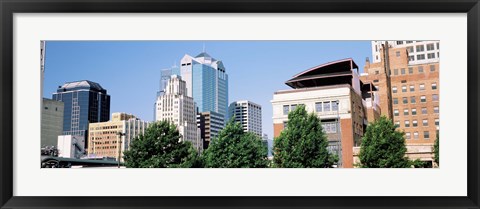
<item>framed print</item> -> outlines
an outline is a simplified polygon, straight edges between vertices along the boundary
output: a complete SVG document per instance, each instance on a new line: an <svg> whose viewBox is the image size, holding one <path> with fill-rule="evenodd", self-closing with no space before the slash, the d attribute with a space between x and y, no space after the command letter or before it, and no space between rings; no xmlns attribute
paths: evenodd
<svg viewBox="0 0 480 209"><path fill-rule="evenodd" d="M189 0L176 2L159 0L145 1L2 1L1 62L1 152L0 175L2 208L110 208L114 207L135 208L280 208L375 208L479 208L478 155L478 112L479 6L477 0L461 1L446 0L405 2L345 1L229 1Z"/></svg>

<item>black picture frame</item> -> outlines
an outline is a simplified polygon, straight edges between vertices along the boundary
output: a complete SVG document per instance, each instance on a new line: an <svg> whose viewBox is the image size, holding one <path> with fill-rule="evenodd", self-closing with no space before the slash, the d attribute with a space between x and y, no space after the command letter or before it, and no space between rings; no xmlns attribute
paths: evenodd
<svg viewBox="0 0 480 209"><path fill-rule="evenodd" d="M77 0L0 0L1 18L1 50L0 61L1 65L0 84L0 115L1 121L0 142L0 202L1 208L470 208L479 208L479 133L480 129L478 124L479 114L479 59L479 20L480 6L478 0L426 0L410 1L388 0L381 1L377 0L252 0L248 1L234 0L227 1L215 0L90 0L83 1ZM467 13L468 39L468 134L468 160L467 164L468 179L467 196L463 197L298 197L29 197L13 196L13 123L14 119L12 111L15 107L13 103L13 20L14 13L158 13L264 13L426 13Z"/></svg>

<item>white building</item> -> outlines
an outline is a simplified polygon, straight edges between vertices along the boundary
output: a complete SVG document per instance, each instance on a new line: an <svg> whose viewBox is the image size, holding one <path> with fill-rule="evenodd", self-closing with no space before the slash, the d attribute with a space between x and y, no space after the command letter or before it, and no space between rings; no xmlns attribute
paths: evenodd
<svg viewBox="0 0 480 209"><path fill-rule="evenodd" d="M166 86L164 94L157 98L156 107L156 121L163 121L161 120L169 121L176 125L178 130L182 136L182 140L190 141L199 152L203 149L203 144L197 132L196 115L196 110L194 101L192 97L187 96L187 91L186 82L182 80L180 76L176 75L172 75Z"/></svg>
<svg viewBox="0 0 480 209"><path fill-rule="evenodd" d="M421 64L435 62L439 62L440 53L440 41L387 41L390 47L396 48L401 47L406 47L407 49L409 61L409 65L417 64ZM385 41L371 41L373 64L381 61L380 51L382 48L382 44L385 44ZM397 56L395 55L388 55L391 56Z"/></svg>
<svg viewBox="0 0 480 209"><path fill-rule="evenodd" d="M242 127L245 132L252 132L258 135L258 136L262 136L262 109L261 105L259 105L250 101L245 100L241 101L236 101L231 103L229 107L229 117L234 119L237 122L241 123Z"/></svg>
<svg viewBox="0 0 480 209"><path fill-rule="evenodd" d="M74 158L79 159L84 155L85 151L84 147L85 143L85 141L84 136L64 135L60 135L59 137L58 135L57 147L59 152L58 156L60 157L69 158Z"/></svg>

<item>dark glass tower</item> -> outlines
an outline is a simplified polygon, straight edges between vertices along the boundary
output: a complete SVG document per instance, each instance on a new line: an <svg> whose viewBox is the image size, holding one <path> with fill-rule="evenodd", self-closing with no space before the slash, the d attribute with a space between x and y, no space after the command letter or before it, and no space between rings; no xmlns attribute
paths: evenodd
<svg viewBox="0 0 480 209"><path fill-rule="evenodd" d="M53 93L52 99L55 100L64 102L63 135L80 135L85 137L85 142L88 137L88 124L91 123L109 121L110 113L110 95L107 94L107 90L102 88L99 84L88 80L82 80L84 81L68 82L58 88L56 93Z"/></svg>

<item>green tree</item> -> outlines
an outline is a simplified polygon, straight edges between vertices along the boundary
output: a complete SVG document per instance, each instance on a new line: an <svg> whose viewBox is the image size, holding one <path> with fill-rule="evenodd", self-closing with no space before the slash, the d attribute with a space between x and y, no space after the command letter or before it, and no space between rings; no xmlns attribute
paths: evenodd
<svg viewBox="0 0 480 209"><path fill-rule="evenodd" d="M197 167L199 166L197 153L190 142L186 141L180 141L180 135L174 124L166 121L151 123L145 131L144 135L140 135L134 139L131 143L129 150L124 152L124 156L125 166L129 168L182 168Z"/></svg>
<svg viewBox="0 0 480 209"><path fill-rule="evenodd" d="M274 155L274 166L282 168L325 168L330 167L338 161L338 157L329 153L327 149L328 145L327 137L323 130L320 119L313 113L308 114L303 105L299 105L295 110L291 111L288 115L288 121L287 126L274 141L274 147L273 151Z"/></svg>
<svg viewBox="0 0 480 209"><path fill-rule="evenodd" d="M437 164L438 166L439 164L439 133L437 130L436 139L436 140L434 144L434 160Z"/></svg>
<svg viewBox="0 0 480 209"><path fill-rule="evenodd" d="M366 132L362 139L361 150L360 148L359 158L361 162L361 167L368 168L402 168L411 167L413 163L409 161L405 154L407 150L405 144L404 133L397 131L395 126L392 121L383 116L378 120L370 124L367 128ZM414 163L418 164L418 162Z"/></svg>
<svg viewBox="0 0 480 209"><path fill-rule="evenodd" d="M218 137L213 139L209 145L208 149L203 152L202 158L205 167L212 168L264 168L268 166L267 152L268 152L267 146L263 143L260 137L250 132L244 132L240 124L240 123L230 120L224 129L220 131Z"/></svg>

